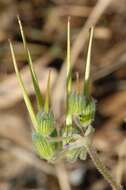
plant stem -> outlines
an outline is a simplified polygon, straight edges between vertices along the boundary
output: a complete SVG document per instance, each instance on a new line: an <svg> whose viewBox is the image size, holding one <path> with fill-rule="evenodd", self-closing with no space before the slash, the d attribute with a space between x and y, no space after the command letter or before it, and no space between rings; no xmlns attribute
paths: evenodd
<svg viewBox="0 0 126 190"><path fill-rule="evenodd" d="M98 170L110 185L111 185L112 189L117 190L123 190L123 187L115 181L115 179L111 176L109 171L105 166L101 160L100 161L99 156L96 151L92 146L88 147L90 146L85 146L94 164Z"/></svg>
<svg viewBox="0 0 126 190"><path fill-rule="evenodd" d="M59 162L55 164L56 172L60 187L61 190L71 190L71 189L68 177L68 173L63 162L61 161L59 161Z"/></svg>

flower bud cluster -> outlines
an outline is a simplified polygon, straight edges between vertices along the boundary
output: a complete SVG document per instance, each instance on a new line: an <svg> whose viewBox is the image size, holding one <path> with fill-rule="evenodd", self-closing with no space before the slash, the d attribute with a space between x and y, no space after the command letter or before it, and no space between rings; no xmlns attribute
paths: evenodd
<svg viewBox="0 0 126 190"><path fill-rule="evenodd" d="M50 77L50 73L49 73L47 85L46 96L44 106L43 103L43 99L36 74L34 70L30 52L27 46L24 34L22 25L20 20L18 17L18 21L23 42L26 53L30 71L35 93L37 103L38 107L37 116L35 113L27 91L24 84L20 73L17 66L16 59L13 46L10 41L10 47L13 63L19 84L21 88L24 99L26 105L31 119L34 127L35 128L32 134L32 140L36 151L40 157L48 161L55 161L61 158L65 159L73 163L78 158L85 160L87 155L87 152L85 146L86 145L90 146L91 142L91 137L94 130L91 124L94 118L95 110L95 103L94 99L90 96L88 83L89 85L90 61L90 57L92 38L92 29L91 31L87 59L85 76L84 83L84 88L83 93L73 92L71 88L72 84L71 68L70 59L70 20L68 20L67 45L67 75L66 92L67 96L66 103L66 120L65 127L57 132L55 125L55 120L53 112L50 109L49 105ZM76 123L73 122L74 117L76 117ZM80 142L79 137L81 140Z"/></svg>
<svg viewBox="0 0 126 190"><path fill-rule="evenodd" d="M54 126L54 124L55 122L53 113L50 110L49 112L43 111L39 111L36 117L38 123L38 127L36 129L33 133L32 138L33 143L36 150L40 157L47 160L53 160L54 155L55 153L56 147L56 143L48 141L48 137L51 137L51 135L55 129Z"/></svg>
<svg viewBox="0 0 126 190"><path fill-rule="evenodd" d="M78 85L77 91L73 92L71 86L72 82L71 69L70 48L70 24L68 20L68 33L67 40L68 38L67 51L67 82L66 86L67 98L67 105L66 124L65 129L63 132L63 136L68 138L63 141L63 145L64 147L69 145L70 147L73 146L74 140L75 142L74 136L80 134L78 135L83 135L84 140L85 139L84 143L90 142L87 144L90 145L91 141L91 137L94 130L92 126L91 125L94 119L95 111L95 103L94 99L90 96L89 89L90 69L90 58L92 41L93 33L93 29L91 29L90 34L88 50L87 56L87 60L85 72L84 85L82 94L79 90L78 91L79 87ZM86 159L87 153L86 147L82 146L83 147L74 146L74 148L69 148L66 154L66 159L69 161L75 161L78 157L81 159ZM76 117L77 131L73 126L73 120L75 116ZM79 85L79 81L77 81L78 83L77 84Z"/></svg>
<svg viewBox="0 0 126 190"><path fill-rule="evenodd" d="M95 111L95 102L93 98L91 97L87 97L83 95L78 94L75 92L73 93L71 93L68 97L68 108L69 108L68 110L69 114L73 115L75 114L79 119L79 120L83 127L90 125L94 119Z"/></svg>
<svg viewBox="0 0 126 190"><path fill-rule="evenodd" d="M38 153L39 156L44 159L49 160L47 161L53 160L55 149L55 143L51 142L47 142L49 141L38 132L33 132L32 136L32 140L37 153Z"/></svg>

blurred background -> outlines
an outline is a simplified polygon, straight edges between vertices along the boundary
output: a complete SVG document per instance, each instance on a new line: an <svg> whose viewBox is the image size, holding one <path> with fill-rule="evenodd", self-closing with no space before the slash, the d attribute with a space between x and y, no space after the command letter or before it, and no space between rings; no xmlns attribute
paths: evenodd
<svg viewBox="0 0 126 190"><path fill-rule="evenodd" d="M17 63L28 91L31 99L36 108L35 102L34 93L20 34L16 16L20 15L23 25L28 45L30 49L35 69L38 76L43 96L45 95L45 91L48 72L51 67L52 72L51 83L51 92L52 106L59 125L64 121L64 90L65 74L64 69L66 53L66 29L68 16L71 16L71 40L72 48L73 82L75 88L76 86L76 72L80 72L80 84L83 84L84 71L87 49L87 39L90 26L95 25L94 39L92 51L91 88L92 95L96 100L97 109L95 119L93 125L96 130L93 139L93 143L99 153L100 157L109 169L117 181L122 183L126 188L126 125L125 121L126 117L126 0L59 0L0 0L0 190L60 190L58 175L64 176L62 168L57 171L54 166L39 158L33 150L31 138L32 129L32 125L25 106L20 89L17 82L9 50L8 39L12 40L15 48ZM75 164L65 164L69 183L72 190L108 190L111 188L98 172L89 158L85 161L78 160Z"/></svg>

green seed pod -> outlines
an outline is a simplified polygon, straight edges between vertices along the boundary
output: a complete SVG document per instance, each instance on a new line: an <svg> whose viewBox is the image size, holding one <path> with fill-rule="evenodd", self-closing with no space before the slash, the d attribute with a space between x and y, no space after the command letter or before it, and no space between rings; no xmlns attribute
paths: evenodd
<svg viewBox="0 0 126 190"><path fill-rule="evenodd" d="M83 108L84 109L86 104L85 97L80 95L78 95L74 92L75 93L71 93L68 98L68 110L69 114L77 114L83 112Z"/></svg>
<svg viewBox="0 0 126 190"><path fill-rule="evenodd" d="M40 157L49 161L53 160L55 152L55 144L51 142L48 142L48 140L38 133L34 132L32 135L32 140L36 151Z"/></svg>
<svg viewBox="0 0 126 190"><path fill-rule="evenodd" d="M45 137L46 136L48 136L53 132L54 128L54 122L55 122L53 113L49 111L50 112L41 111L43 112L40 112L38 113L36 118L37 118L38 125L37 130L38 133Z"/></svg>
<svg viewBox="0 0 126 190"><path fill-rule="evenodd" d="M86 98L85 102L86 101L85 107L82 112L78 113L79 120L83 127L84 126L85 127L89 125L93 122L95 114L95 102L93 98Z"/></svg>
<svg viewBox="0 0 126 190"><path fill-rule="evenodd" d="M84 127L90 125L92 122L94 118L95 112L95 102L93 98L89 98L83 95L79 95L75 93L71 93L68 98L68 110L69 114L75 115L74 114L78 117L78 118L80 122Z"/></svg>

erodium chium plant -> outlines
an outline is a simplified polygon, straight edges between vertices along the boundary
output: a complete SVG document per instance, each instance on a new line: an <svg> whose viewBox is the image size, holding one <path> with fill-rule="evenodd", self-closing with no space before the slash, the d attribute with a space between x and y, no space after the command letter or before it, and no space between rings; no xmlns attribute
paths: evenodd
<svg viewBox="0 0 126 190"><path fill-rule="evenodd" d="M91 124L94 119L95 111L95 101L90 93L90 69L91 55L91 51L93 36L93 26L89 32L89 38L87 56L83 86L82 91L80 90L79 85L79 75L77 75L77 87L75 91L72 87L72 73L71 68L70 31L70 20L68 17L67 32L67 60L66 93L66 105L65 122L59 133L57 131L55 125L56 123L55 118L50 106L50 84L51 72L49 71L47 83L46 94L45 98L42 97L41 92L36 74L33 65L31 56L26 41L22 25L20 20L18 16L18 22L23 43L26 54L27 59L35 93L37 105L37 114L35 112L29 97L23 81L21 75L17 66L15 53L14 48L11 41L9 41L12 59L18 82L20 86L26 106L28 110L34 129L32 133L32 140L34 148L39 156L44 159L53 164L60 160L65 160L65 161L74 163L78 158L82 160L86 160L88 153L96 167L103 176L109 183L113 189L117 190L121 190L123 189L121 185L116 183L116 182L110 174L108 170L101 161L97 153L93 147L92 142L92 136L95 131Z"/></svg>

